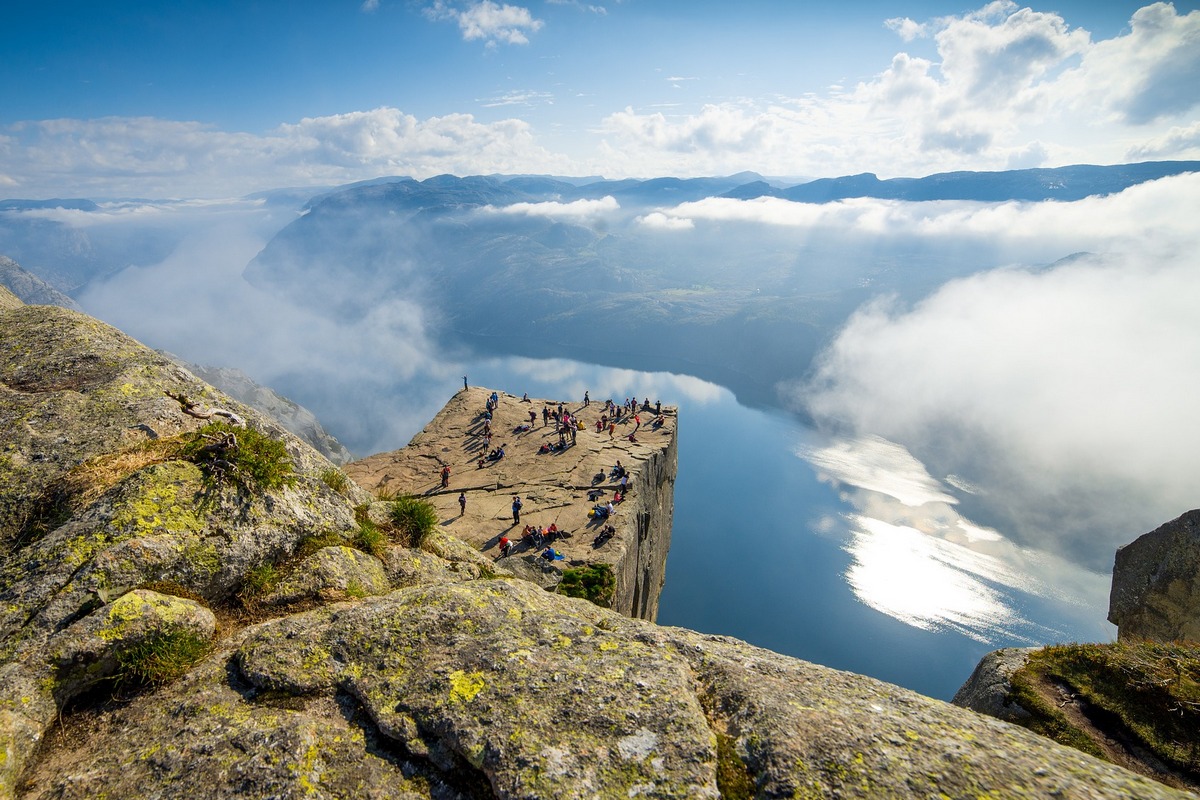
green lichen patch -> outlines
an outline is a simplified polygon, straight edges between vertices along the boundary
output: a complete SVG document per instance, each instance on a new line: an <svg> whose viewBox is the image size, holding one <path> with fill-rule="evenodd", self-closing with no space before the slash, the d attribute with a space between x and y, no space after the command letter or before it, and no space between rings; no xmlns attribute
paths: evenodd
<svg viewBox="0 0 1200 800"><path fill-rule="evenodd" d="M720 732L716 734L717 756L717 785L723 800L748 800L756 795L756 787L754 777L738 754L734 737Z"/></svg>

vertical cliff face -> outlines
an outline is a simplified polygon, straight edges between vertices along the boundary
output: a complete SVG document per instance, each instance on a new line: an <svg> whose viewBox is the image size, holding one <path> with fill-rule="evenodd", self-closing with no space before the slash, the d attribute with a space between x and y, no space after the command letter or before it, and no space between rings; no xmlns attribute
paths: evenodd
<svg viewBox="0 0 1200 800"><path fill-rule="evenodd" d="M1118 626L1118 637L1122 640L1150 639L1159 641L1200 640L1200 510L1193 510L1118 549L1116 554L1110 600L1109 621Z"/></svg>
<svg viewBox="0 0 1200 800"><path fill-rule="evenodd" d="M491 442L485 440L483 412L492 391L481 386L458 391L435 417L404 449L376 455L345 466L345 472L369 491L421 495L437 508L446 531L496 558L497 566L550 588L559 582L565 568L607 563L617 579L612 608L630 617L655 620L671 537L674 483L677 467L676 408L664 405L665 424L655 429L647 412L632 442L634 422L618 424L613 436L595 429L604 409L600 403L563 405L584 424L567 448L543 453L542 446L560 442L552 419L546 425L541 410L558 410L559 401L529 400L502 393L490 424ZM566 558L549 563L538 556L542 549L520 540L525 525L548 527L552 524L572 535L549 543ZM609 521L588 516L594 506L612 499L618 486L610 471L619 463L628 471L630 491ZM500 557L499 541L504 536L518 543L512 556ZM519 524L513 524L512 497L523 499ZM616 531L604 541L596 538L607 523ZM500 460L487 459L489 451L503 447L506 453ZM449 486L441 487L440 470L449 466ZM458 496L463 493L467 505L460 515Z"/></svg>
<svg viewBox="0 0 1200 800"><path fill-rule="evenodd" d="M673 435L667 446L635 465L633 476L633 490L628 508L622 508L622 524L627 534L624 538L625 550L614 566L617 572L617 592L613 607L625 615L652 621L656 620L660 594L664 583L666 563L672 532L674 482L677 471L677 440Z"/></svg>

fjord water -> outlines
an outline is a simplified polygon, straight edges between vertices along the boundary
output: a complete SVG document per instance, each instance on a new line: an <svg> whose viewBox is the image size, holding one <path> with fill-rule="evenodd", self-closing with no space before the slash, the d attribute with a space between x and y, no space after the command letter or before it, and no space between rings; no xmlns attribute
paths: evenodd
<svg viewBox="0 0 1200 800"><path fill-rule="evenodd" d="M856 500L863 491L819 465L830 443L791 414L743 407L728 390L697 379L665 373L645 373L562 360L507 358L475 362L464 367L472 383L578 405L586 388L594 400L650 397L680 408L673 534L658 622L739 638L759 646L832 667L869 675L935 697L949 699L985 653L1001 647L1112 639L1112 628L1104 620L1108 577L1085 572L1022 549L1015 563L919 532L922 509L943 508L954 488L941 483L930 503L907 497L900 524ZM1070 579L1058 586L1054 575L1066 571Z"/></svg>

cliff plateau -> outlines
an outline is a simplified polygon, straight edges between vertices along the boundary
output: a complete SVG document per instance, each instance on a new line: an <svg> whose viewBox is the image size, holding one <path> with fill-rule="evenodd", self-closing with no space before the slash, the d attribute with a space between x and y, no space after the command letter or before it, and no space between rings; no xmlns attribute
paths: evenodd
<svg viewBox="0 0 1200 800"><path fill-rule="evenodd" d="M654 412L644 409L634 442L628 439L638 425L627 418L616 424L618 433L596 430L604 405L575 403L563 407L583 424L564 450L541 452L560 441L553 420L540 412L560 407L558 401L528 400L501 393L490 425L494 435L489 446L482 432L489 388L473 387L459 391L407 447L346 465L345 472L366 490L421 495L438 507L449 532L498 558L501 535L519 542L523 525L555 526L571 534L552 543L571 566L608 564L617 578L613 608L621 613L653 621L656 617L670 543L674 484L677 466L677 408L661 407L666 423L659 427L650 425ZM525 543L519 543L512 555L499 561L551 588L561 579L561 562L547 564ZM612 499L620 486L610 470L619 463L628 471L628 492L608 521L587 516L594 505ZM521 525L513 525L512 497L522 497ZM440 471L447 466L451 469L449 488L440 488ZM616 529L608 541L596 538L606 523ZM486 457L490 449L505 448L505 457L494 461ZM465 511L459 516L458 495L466 495Z"/></svg>
<svg viewBox="0 0 1200 800"><path fill-rule="evenodd" d="M1187 797L1179 793L1005 723L874 680L798 661L727 638L656 626L510 577L473 547L437 532L418 550L393 542L368 554L350 546L379 505L302 441L119 332L71 310L21 306L0 292L0 798L217 798L904 797ZM147 648L179 668L171 678L147 656ZM238 467L251 447L263 448L253 465Z"/></svg>

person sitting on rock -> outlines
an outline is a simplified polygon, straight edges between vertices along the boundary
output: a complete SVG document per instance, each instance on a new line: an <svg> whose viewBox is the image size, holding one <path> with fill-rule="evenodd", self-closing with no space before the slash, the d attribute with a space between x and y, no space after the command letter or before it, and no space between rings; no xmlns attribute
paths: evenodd
<svg viewBox="0 0 1200 800"><path fill-rule="evenodd" d="M501 557L506 557L510 554L513 547L513 542L506 537L501 537L499 541L499 551Z"/></svg>
<svg viewBox="0 0 1200 800"><path fill-rule="evenodd" d="M593 547L600 547L610 539L612 538L615 533L615 528L611 525L607 525L602 528L593 541Z"/></svg>

